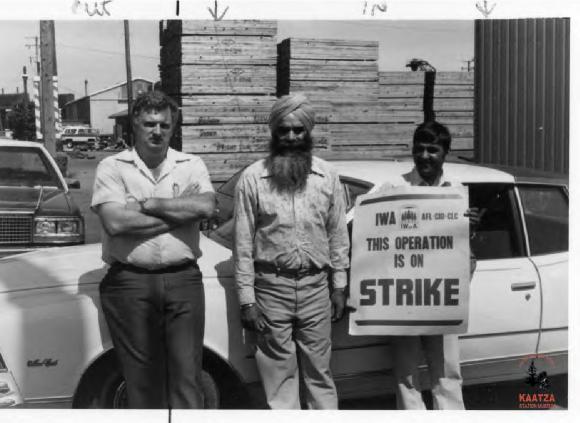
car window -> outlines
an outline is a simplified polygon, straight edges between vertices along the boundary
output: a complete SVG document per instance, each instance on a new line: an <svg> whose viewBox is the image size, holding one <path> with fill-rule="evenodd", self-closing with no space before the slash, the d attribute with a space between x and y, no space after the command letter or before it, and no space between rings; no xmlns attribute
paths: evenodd
<svg viewBox="0 0 580 423"><path fill-rule="evenodd" d="M531 254L537 255L568 251L568 218L569 214L567 193L562 186L530 185L525 184L518 187L522 204Z"/></svg>
<svg viewBox="0 0 580 423"><path fill-rule="evenodd" d="M482 211L481 219L471 239L471 248L476 258L481 260L520 257L524 255L524 248L522 228L517 210L513 184L469 184L469 207L476 207Z"/></svg>
<svg viewBox="0 0 580 423"><path fill-rule="evenodd" d="M340 178L343 189L345 200L346 208L346 212L350 211L355 204L356 198L360 195L365 194L372 188L373 184L363 181L352 178L346 177L342 177Z"/></svg>
<svg viewBox="0 0 580 423"><path fill-rule="evenodd" d="M2 147L0 150L0 184L4 186L28 186L30 187L39 185L46 186L61 186L57 174L44 155L41 150L35 148L17 147Z"/></svg>
<svg viewBox="0 0 580 423"><path fill-rule="evenodd" d="M233 217L234 202L233 198L234 196L235 187L244 169L242 169L231 177L231 178L216 190L216 197L218 205L218 224L222 224L227 221Z"/></svg>

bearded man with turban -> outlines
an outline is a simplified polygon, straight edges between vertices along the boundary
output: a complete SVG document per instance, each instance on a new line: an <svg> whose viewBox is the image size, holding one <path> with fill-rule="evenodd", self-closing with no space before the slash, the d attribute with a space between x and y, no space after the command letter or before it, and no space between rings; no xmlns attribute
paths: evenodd
<svg viewBox="0 0 580 423"><path fill-rule="evenodd" d="M241 308L242 325L257 334L256 359L269 406L274 409L300 409L302 401L309 409L337 409L337 395L330 369L331 341L331 322L341 318L344 310L349 245L342 188L337 174L327 162L312 155L313 141L311 136L315 119L314 110L305 96L297 94L280 97L273 106L269 121L271 133L270 153L268 157L253 164L244 171L236 187L234 217L235 227L234 250L235 276ZM300 377L305 391L299 393ZM333 292L329 293L329 276Z"/></svg>

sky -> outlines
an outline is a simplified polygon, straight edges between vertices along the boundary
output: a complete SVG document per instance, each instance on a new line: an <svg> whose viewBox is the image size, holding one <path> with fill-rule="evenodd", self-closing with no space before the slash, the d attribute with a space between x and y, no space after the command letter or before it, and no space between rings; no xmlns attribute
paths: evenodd
<svg viewBox="0 0 580 423"><path fill-rule="evenodd" d="M423 21L398 20L384 21L297 21L278 21L278 41L290 37L365 40L379 42L379 70L406 71L405 65L410 58L418 57L427 60L439 70L460 70L473 55L473 20L445 20ZM84 80L88 79L88 93L95 92L124 81L125 71L123 21L74 21L56 20L55 31L57 58L57 70L59 78L59 93L73 93L76 99L84 95ZM26 45L33 45L39 32L39 21L0 21L0 39L2 43L2 58L0 62L0 87L7 93L16 92L16 87L23 91L22 67L27 65L28 75L34 72L35 49ZM159 21L147 20L134 20L130 22L132 77L141 77L155 81L159 79L158 65L159 61ZM31 92L31 81L27 84Z"/></svg>

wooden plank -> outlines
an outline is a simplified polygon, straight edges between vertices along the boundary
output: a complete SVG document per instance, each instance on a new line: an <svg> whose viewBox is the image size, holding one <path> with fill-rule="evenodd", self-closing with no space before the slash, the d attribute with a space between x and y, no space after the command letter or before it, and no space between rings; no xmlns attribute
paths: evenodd
<svg viewBox="0 0 580 423"><path fill-rule="evenodd" d="M437 72L435 80L436 86L437 84L454 85L474 85L474 72Z"/></svg>
<svg viewBox="0 0 580 423"><path fill-rule="evenodd" d="M215 140L199 139L183 141L182 151L189 153L193 153L197 154L204 153L218 153L241 154L248 152L256 153L257 152L269 152L270 137L241 137L237 139L223 139ZM316 148L323 149L327 148L329 141L327 137L321 136L313 137L313 141Z"/></svg>
<svg viewBox="0 0 580 423"><path fill-rule="evenodd" d="M424 92L424 84L418 85L405 84L403 85L379 85L379 97L384 98L382 97L417 98L423 98Z"/></svg>
<svg viewBox="0 0 580 423"><path fill-rule="evenodd" d="M227 49L229 48L238 47L248 48L260 46L266 48L277 48L276 39L270 36L265 36L255 35L251 36L229 35L188 35L181 38L182 45L197 46L202 46Z"/></svg>
<svg viewBox="0 0 580 423"><path fill-rule="evenodd" d="M422 110L416 109L417 110L409 109L396 110L384 108L379 105L377 116L377 121L383 123L409 123L418 124L422 122L424 117Z"/></svg>
<svg viewBox="0 0 580 423"><path fill-rule="evenodd" d="M187 95L212 94L214 95L218 94L231 95L239 94L252 95L262 94L263 95L274 95L276 91L275 81L265 81L264 84L249 84L235 83L233 82L229 84L226 83L222 84L208 85L200 84L190 84L182 83L181 90L182 94Z"/></svg>
<svg viewBox="0 0 580 423"><path fill-rule="evenodd" d="M379 80L381 84L424 84L424 72L420 71L414 72L410 71L404 72L382 71L379 74ZM436 72L435 84L446 85L473 85L474 81L474 74L471 72Z"/></svg>
<svg viewBox="0 0 580 423"><path fill-rule="evenodd" d="M372 124L329 124L333 148L339 145L377 145L390 144L389 140L395 140L399 146L406 146L411 142L413 133L416 127L414 124Z"/></svg>
<svg viewBox="0 0 580 423"><path fill-rule="evenodd" d="M473 98L434 98L433 103L433 107L436 112L440 110L445 110L452 111L450 110L465 111L474 110L474 102Z"/></svg>
<svg viewBox="0 0 580 423"><path fill-rule="evenodd" d="M473 125L467 124L447 124L447 126L453 138L453 139L458 138L473 138L474 134Z"/></svg>
<svg viewBox="0 0 580 423"><path fill-rule="evenodd" d="M434 88L434 97L466 98L474 98L474 87L471 85L436 85Z"/></svg>
<svg viewBox="0 0 580 423"><path fill-rule="evenodd" d="M194 139L220 139L233 138L231 139L246 137L258 137L262 136L269 137L270 133L269 128L265 125L259 125L197 125L196 126L182 125L182 132L184 140L189 138Z"/></svg>
<svg viewBox="0 0 580 423"><path fill-rule="evenodd" d="M181 34L186 35L242 35L253 36L257 35L270 36L274 37L277 33L277 22L264 20L223 20L219 21L209 20L183 20L183 22Z"/></svg>
<svg viewBox="0 0 580 423"><path fill-rule="evenodd" d="M276 45L272 43L261 43L241 44L230 46L224 46L216 44L194 44L182 43L182 54L184 63L192 60L221 57L226 58L239 58L263 60L277 59Z"/></svg>
<svg viewBox="0 0 580 423"><path fill-rule="evenodd" d="M472 150L474 147L474 142L473 137L463 138L459 138L461 137L456 138L452 135L451 150L451 151L464 150Z"/></svg>
<svg viewBox="0 0 580 423"><path fill-rule="evenodd" d="M378 106L377 102L362 102L358 103L354 102L332 102L330 111L327 115L327 122L331 123L352 122L378 122ZM315 108L318 116L318 110L315 103Z"/></svg>
<svg viewBox="0 0 580 423"><path fill-rule="evenodd" d="M436 112L436 119L442 123L447 124L468 124L473 125L474 119L474 113L471 109L471 111L440 111Z"/></svg>
<svg viewBox="0 0 580 423"><path fill-rule="evenodd" d="M392 72L381 71L379 74L379 84L384 85L391 85L410 84L415 85L420 84L424 84L424 76L423 72L413 72L409 71L405 72Z"/></svg>
<svg viewBox="0 0 580 423"><path fill-rule="evenodd" d="M422 111L423 105L423 98L384 98L380 97L379 100L379 107L383 110L409 110Z"/></svg>
<svg viewBox="0 0 580 423"><path fill-rule="evenodd" d="M309 80L318 81L316 80L353 81L378 81L378 66L376 62L327 60L306 60L292 59L287 62L281 62L278 69L279 75L284 75L287 79L298 81Z"/></svg>
<svg viewBox="0 0 580 423"><path fill-rule="evenodd" d="M333 60L363 60L378 61L378 42L374 41L335 40L323 39L289 38L281 41L281 47L279 50L282 57L286 56L293 59Z"/></svg>
<svg viewBox="0 0 580 423"><path fill-rule="evenodd" d="M183 107L188 106L201 107L205 106L210 107L223 107L236 109L240 107L246 108L248 107L261 109L267 107L271 107L276 100L276 97L272 96L249 96L241 95L219 96L184 96L182 97Z"/></svg>

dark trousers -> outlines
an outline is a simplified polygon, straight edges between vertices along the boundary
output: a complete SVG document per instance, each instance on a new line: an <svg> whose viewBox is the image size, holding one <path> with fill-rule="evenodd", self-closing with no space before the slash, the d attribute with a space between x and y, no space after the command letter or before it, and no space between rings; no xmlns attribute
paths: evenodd
<svg viewBox="0 0 580 423"><path fill-rule="evenodd" d="M128 404L130 408L203 408L203 396L201 376L205 307L201 272L195 263L177 271L143 273L112 266L100 285L101 303L114 346L122 368L122 372L127 384Z"/></svg>

